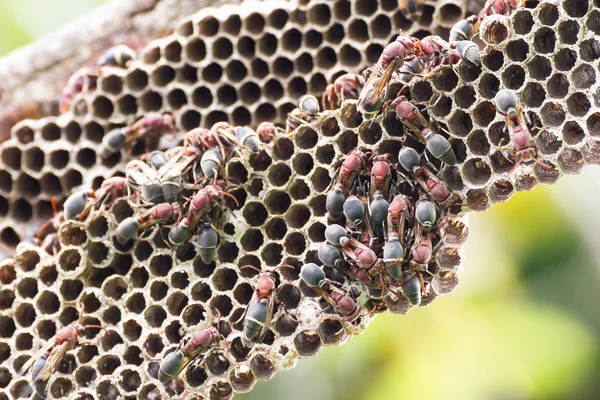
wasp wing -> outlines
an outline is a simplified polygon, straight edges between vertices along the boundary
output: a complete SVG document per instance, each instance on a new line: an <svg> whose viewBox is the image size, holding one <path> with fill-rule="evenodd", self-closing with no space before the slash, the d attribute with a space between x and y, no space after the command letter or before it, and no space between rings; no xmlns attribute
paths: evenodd
<svg viewBox="0 0 600 400"><path fill-rule="evenodd" d="M56 368L66 353L71 347L71 339L68 339L61 344L52 348L44 366L40 371L37 376L34 380L34 384L39 382L48 380L53 372Z"/></svg>
<svg viewBox="0 0 600 400"><path fill-rule="evenodd" d="M259 337L258 342L261 343L269 330L271 320L272 320L275 298L275 294L273 291L269 297L267 301L267 317L263 326L258 336Z"/></svg>

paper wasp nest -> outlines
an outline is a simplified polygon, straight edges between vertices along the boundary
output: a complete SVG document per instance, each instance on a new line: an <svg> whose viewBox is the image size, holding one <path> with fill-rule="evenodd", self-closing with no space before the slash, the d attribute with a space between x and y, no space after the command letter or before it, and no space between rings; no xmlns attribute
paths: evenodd
<svg viewBox="0 0 600 400"><path fill-rule="evenodd" d="M325 206L326 190L343 157L358 146L395 156L406 141L402 125L391 111L371 124L363 120L354 101L347 101L339 110L323 112L313 124L300 126L292 135L281 135L279 150L271 144L263 155L232 159L227 165L227 174L243 183L231 192L241 204L226 203L234 211L223 228L216 262L206 265L199 258L196 238L174 250L157 228L130 244L120 245L113 236L116 225L134 212L125 198L115 201L105 213L94 212L85 220L62 223L58 231L62 249L54 256L35 246L22 245L14 258L0 263L0 399L33 398L28 376L19 376L17 370L63 327L77 320L80 304L85 307L84 323L106 325L107 332L91 331L82 347L69 352L48 384L48 398L104 399L133 398L146 399L177 398L189 393L208 399L231 398L235 392L250 391L257 380L269 379L276 371L292 367L298 358L315 356L323 345L340 344L348 338L347 326L334 313L319 314L318 298L299 278L301 264L319 261L316 255L328 223ZM27 230L31 222L51 218L50 197L70 194L77 186L98 188L105 178L124 171L124 154L103 160L95 153L104 134L116 124L131 123L136 117L151 111L176 111L177 127L183 131L225 119L235 125L256 125L264 120L283 121L301 93L319 93L342 71L357 72L375 61L398 27L421 38L432 32L443 36L464 14L461 3L439 2L438 8L427 7L419 27L402 17L395 1L354 1L269 2L203 11L181 23L175 34L150 44L137 64L101 77L96 91L81 97L82 111L37 121L24 121L14 128L12 138L1 145L0 210L3 216L0 240L10 248L34 232ZM600 52L600 2L568 0L532 2L508 16L486 16L481 28L483 67L459 66L458 75L444 67L426 82L413 78L410 95L414 103L431 107L428 114L446 127L459 163L445 170L444 178L453 191L475 210L486 210L492 203L505 201L517 190L528 190L540 183L553 183L564 173L577 173L585 163L600 163L600 148L594 137L600 135L600 117L597 75ZM540 160L553 166L550 170L535 164L522 165L509 177L514 164L508 152L498 149L506 135L504 118L496 112L494 97L500 88L514 89L524 108L546 129L537 138ZM229 349L212 351L181 375L181 384L161 385L157 379L159 359L178 345L187 331L202 328L211 308L218 309L223 319L219 329L229 342ZM249 350L241 345L239 319L252 295L256 272L238 269L247 263L266 270L284 263L296 267L278 271L279 290L272 328L264 343ZM463 218L452 215L444 226L434 268L437 290L424 297L423 306L455 288L468 229ZM387 297L383 308L403 314L411 308L405 298ZM364 291L363 285L346 280L336 270L325 268L328 277L345 282L345 290ZM355 333L360 333L372 317L361 317ZM133 149L134 157L146 149Z"/></svg>
<svg viewBox="0 0 600 400"><path fill-rule="evenodd" d="M398 7L397 0L346 0L322 1L272 1L224 6L218 9L206 9L180 22L174 34L151 43L140 55L140 61L126 71L113 71L100 79L93 94L75 99L74 115L23 122L14 127L11 138L0 145L0 254L10 255L19 241L34 234L38 226L52 216L51 197L63 199L77 187L98 187L104 179L124 169L126 161L117 156L103 161L95 152L104 134L116 124L128 124L146 112L177 111L178 128L188 130L198 125L210 127L214 122L226 120L235 125L257 125L265 120L283 123L299 97L307 92L320 96L329 82L344 72L359 71L376 62L384 46L397 35L399 29L419 37L435 34L446 36L453 24L464 16L464 6L458 1L428 2L418 23L404 18ZM135 154L142 154L144 149L136 149Z"/></svg>

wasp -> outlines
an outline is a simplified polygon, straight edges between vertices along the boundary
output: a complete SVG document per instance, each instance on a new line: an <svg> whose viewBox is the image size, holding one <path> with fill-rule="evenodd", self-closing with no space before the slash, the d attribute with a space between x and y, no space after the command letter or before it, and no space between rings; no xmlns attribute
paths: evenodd
<svg viewBox="0 0 600 400"><path fill-rule="evenodd" d="M331 281L325 277L323 270L314 263L307 263L301 269L301 278L310 288L318 294L326 301L333 311L342 317L345 322L353 322L360 317L361 313L360 308L353 299L349 297L347 293L333 285Z"/></svg>
<svg viewBox="0 0 600 400"><path fill-rule="evenodd" d="M430 153L437 159L449 165L455 165L457 161L456 156L450 144L446 138L439 134L438 128L428 121L418 108L410 102L404 96L400 96L391 103L391 107L395 110L397 118L408 128L408 134L421 142L425 144Z"/></svg>
<svg viewBox="0 0 600 400"><path fill-rule="evenodd" d="M47 384L52 374L56 369L67 352L75 348L77 345L79 337L83 335L87 329L99 329L106 330L105 327L98 325L82 325L83 308L80 312L78 321L67 326L58 331L53 340L34 357L29 360L20 370L19 375L22 375L31 370L32 374L32 386L40 397L45 398Z"/></svg>
<svg viewBox="0 0 600 400"><path fill-rule="evenodd" d="M415 179L432 200L438 202L441 207L447 207L453 203L456 199L455 195L451 191L447 184L443 180L439 178L428 168L421 165L421 160L419 155L413 148L405 147L400 150L398 157L400 165Z"/></svg>
<svg viewBox="0 0 600 400"><path fill-rule="evenodd" d="M357 108L366 120L372 120L379 114L388 95L389 83L393 75L402 65L406 57L419 53L424 54L418 39L400 34L395 41L385 47L378 61L361 91L358 99Z"/></svg>
<svg viewBox="0 0 600 400"><path fill-rule="evenodd" d="M120 45L107 50L97 61L95 66L89 66L81 68L70 77L63 91L59 104L59 109L62 114L70 110L73 100L78 94L90 92L96 90L98 77L100 76L104 67L127 68L129 64L137 58L135 51L124 45Z"/></svg>
<svg viewBox="0 0 600 400"><path fill-rule="evenodd" d="M212 185L209 185L199 190L190 198L189 203L190 203L187 214L182 220L179 220L174 224L169 233L169 239L173 244L178 245L183 244L194 230L200 219L214 209L221 201L225 197L231 198L239 208L239 203L233 195L224 191L223 184L215 181ZM208 249L214 246L216 249L216 244L212 233L214 229L210 227L202 228L203 235L198 238L200 245L206 247L205 259L212 261L215 253Z"/></svg>
<svg viewBox="0 0 600 400"><path fill-rule="evenodd" d="M116 233L116 238L119 243L124 244L129 240L137 237L140 230L144 230L151 226L161 223L172 221L177 219L181 212L181 206L177 203L162 203L154 206L137 217L130 217L126 218L117 226Z"/></svg>
<svg viewBox="0 0 600 400"><path fill-rule="evenodd" d="M209 327L192 334L187 335L180 343L176 350L168 354L161 360L158 375L159 381L164 385L178 376L190 363L201 355L206 353L211 349L220 344L221 340L225 341L217 328L212 326L212 316L207 324ZM220 314L217 309L219 316L216 327L220 327Z"/></svg>
<svg viewBox="0 0 600 400"><path fill-rule="evenodd" d="M516 163L514 167L508 174L512 174L522 162L533 161L545 168L553 168L537 159L537 147L534 142L529 129L531 122L524 112L515 93L507 89L503 89L497 93L495 98L496 106L499 112L504 115L510 138L513 150L511 154Z"/></svg>
<svg viewBox="0 0 600 400"><path fill-rule="evenodd" d="M259 343L263 341L266 334L268 332L272 317L275 303L276 289L276 280L275 271L282 268L287 268L294 269L293 266L284 264L275 268L270 271L262 272L257 268L251 265L246 265L239 268L242 269L253 269L259 273L253 295L244 313L238 321L244 320L242 340L245 346L249 348L253 347L252 341L256 339Z"/></svg>
<svg viewBox="0 0 600 400"><path fill-rule="evenodd" d="M358 99L364 83L362 77L359 75L349 73L341 76L336 79L333 84L328 85L322 97L321 101L324 109L334 110L341 106L346 99Z"/></svg>
<svg viewBox="0 0 600 400"><path fill-rule="evenodd" d="M304 124L310 124L316 119L319 113L319 101L315 96L309 95L303 95L298 101L297 108L293 109L287 116L286 123L286 133L291 133Z"/></svg>
<svg viewBox="0 0 600 400"><path fill-rule="evenodd" d="M103 138L101 148L99 152L101 158L105 159L118 152L126 146L143 137L151 138L153 140L158 140L162 134L169 132L173 132L175 128L175 124L174 117L169 113L157 114L159 113L149 113L132 124L132 125L120 128L116 128L108 132Z"/></svg>

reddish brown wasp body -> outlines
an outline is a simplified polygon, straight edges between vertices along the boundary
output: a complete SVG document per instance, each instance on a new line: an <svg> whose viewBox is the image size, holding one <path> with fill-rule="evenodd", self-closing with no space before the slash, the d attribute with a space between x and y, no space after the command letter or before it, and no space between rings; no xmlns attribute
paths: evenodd
<svg viewBox="0 0 600 400"><path fill-rule="evenodd" d="M404 234L405 224L411 214L412 206L410 199L404 195L400 194L395 196L389 206L387 222L388 226L388 238L393 236L397 237L402 245L404 242Z"/></svg>
<svg viewBox="0 0 600 400"><path fill-rule="evenodd" d="M337 174L335 185L343 189L346 196L359 172L365 168L367 164L367 157L360 149L354 149L346 158L343 162Z"/></svg>
<svg viewBox="0 0 600 400"><path fill-rule="evenodd" d="M390 154L385 154L381 155L376 155L372 156L370 161L372 162L370 188L371 198L373 198L373 194L378 191L382 193L384 197L387 197L392 176L391 175L391 164L392 162Z"/></svg>
<svg viewBox="0 0 600 400"><path fill-rule="evenodd" d="M349 73L341 76L336 79L333 84L328 85L322 97L322 104L324 109L336 110L344 101L348 99L358 99L363 86L363 80L361 76Z"/></svg>
<svg viewBox="0 0 600 400"><path fill-rule="evenodd" d="M360 95L358 99L357 108L363 115L365 119L370 120L374 119L381 110L387 97L387 90L389 82L396 70L402 66L405 58L409 56L423 53L418 39L401 35L392 43L385 47L377 63L361 91Z"/></svg>
<svg viewBox="0 0 600 400"><path fill-rule="evenodd" d="M19 375L26 374L31 368L32 374L32 385L40 397L45 398L46 387L49 379L58 366L60 362L68 351L74 349L77 345L79 337L83 335L87 329L106 329L102 326L98 325L81 325L83 312L83 308L79 316L79 320L59 330L50 344L49 344L36 355L29 360L20 370Z"/></svg>
<svg viewBox="0 0 600 400"><path fill-rule="evenodd" d="M516 162L515 167L508 173L511 174L523 162L532 160L546 169L552 167L542 162L537 159L537 147L534 142L529 129L530 122L524 112L515 93L506 89L498 92L495 98L496 106L499 112L504 115L512 147L513 147L512 156Z"/></svg>
<svg viewBox="0 0 600 400"><path fill-rule="evenodd" d="M261 272L258 276L254 293L244 313L238 321L244 320L243 336L242 340L245 346L251 348L253 339L258 338L258 342L262 342L269 328L272 318L275 303L276 287L276 278L274 274L277 269L284 268L295 269L290 265L283 265L266 272ZM252 269L260 272L259 269L251 265L246 265L239 268L242 269Z"/></svg>

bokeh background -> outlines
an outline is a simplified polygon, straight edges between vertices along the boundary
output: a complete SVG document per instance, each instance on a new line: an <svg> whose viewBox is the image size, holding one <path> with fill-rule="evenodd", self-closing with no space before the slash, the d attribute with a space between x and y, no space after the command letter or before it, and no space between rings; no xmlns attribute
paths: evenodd
<svg viewBox="0 0 600 400"><path fill-rule="evenodd" d="M484 214L475 213L469 216L471 232L466 249L467 258L458 288L450 295L439 299L430 307L413 311L406 316L388 314L378 317L368 330L345 346L325 349L317 358L300 361L295 369L279 373L268 383L259 383L251 393L239 396L239 400L284 400L443 399L598 399L600 393L600 167L587 167L581 175L565 177L557 185L537 188L530 192L517 194L506 204L497 205ZM105 0L0 0L0 56L57 29L101 4Z"/></svg>

